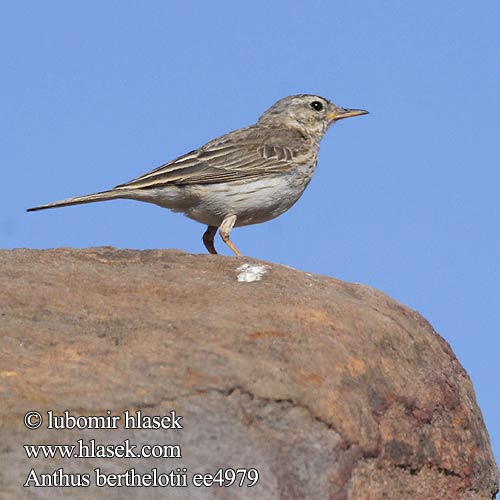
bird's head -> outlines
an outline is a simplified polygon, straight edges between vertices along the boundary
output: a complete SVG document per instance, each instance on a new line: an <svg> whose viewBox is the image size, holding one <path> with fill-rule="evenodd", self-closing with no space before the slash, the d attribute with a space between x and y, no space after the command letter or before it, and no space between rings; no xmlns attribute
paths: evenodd
<svg viewBox="0 0 500 500"><path fill-rule="evenodd" d="M259 124L270 126L279 126L304 129L308 134L312 136L319 142L327 130L334 122L346 118L366 114L369 112L357 109L348 109L337 106L331 102L324 98L316 95L300 94L286 97L276 102L273 106L263 113L259 119Z"/></svg>

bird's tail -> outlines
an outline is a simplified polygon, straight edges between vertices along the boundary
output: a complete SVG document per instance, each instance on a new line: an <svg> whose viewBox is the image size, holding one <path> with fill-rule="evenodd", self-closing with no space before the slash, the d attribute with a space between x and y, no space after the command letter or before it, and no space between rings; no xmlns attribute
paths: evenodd
<svg viewBox="0 0 500 500"><path fill-rule="evenodd" d="M26 209L28 212L52 208L55 208L88 203L103 201L120 198L124 197L125 192L118 190L110 190L87 195L65 199Z"/></svg>

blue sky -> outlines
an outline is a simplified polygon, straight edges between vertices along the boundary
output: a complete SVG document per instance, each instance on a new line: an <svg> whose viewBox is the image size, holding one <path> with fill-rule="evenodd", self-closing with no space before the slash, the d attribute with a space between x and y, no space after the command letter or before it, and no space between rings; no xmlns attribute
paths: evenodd
<svg viewBox="0 0 500 500"><path fill-rule="evenodd" d="M0 139L3 181L0 202L0 246L4 248L113 245L122 248L178 248L191 252L203 252L201 225L156 206L121 200L26 215L24 208L53 200L102 190L137 176L228 131L251 123L278 98L295 93L318 93L345 107L369 109L370 115L343 121L332 128L322 142L319 166L311 184L296 206L273 222L234 230L232 239L246 255L375 287L422 313L449 343L473 380L498 460L500 453L500 390L498 371L500 339L500 237L499 233L500 135L500 3L495 1L459 2L448 0L411 2L362 0L355 2L314 1L234 2L99 1L69 2L5 1L0 8L0 36L3 68L0 83ZM218 239L217 248L229 254Z"/></svg>

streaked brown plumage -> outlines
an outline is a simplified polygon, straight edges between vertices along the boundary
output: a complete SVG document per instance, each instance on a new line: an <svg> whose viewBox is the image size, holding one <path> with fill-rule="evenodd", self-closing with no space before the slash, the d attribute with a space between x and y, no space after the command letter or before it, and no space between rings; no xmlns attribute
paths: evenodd
<svg viewBox="0 0 500 500"><path fill-rule="evenodd" d="M241 255L229 238L232 228L267 221L285 212L297 201L310 181L316 167L319 143L329 126L337 120L368 113L362 110L351 110L338 107L320 96L302 94L281 99L261 116L257 124L224 135L135 179L107 191L63 200L28 209L30 211L122 198L150 202L183 214L208 226L202 240L210 253L215 253L214 238L218 228L223 240L237 255Z"/></svg>

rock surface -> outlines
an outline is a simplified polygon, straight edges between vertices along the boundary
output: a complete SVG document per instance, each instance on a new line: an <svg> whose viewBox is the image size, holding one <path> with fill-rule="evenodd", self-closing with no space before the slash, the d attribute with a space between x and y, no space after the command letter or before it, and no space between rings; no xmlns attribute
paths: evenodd
<svg viewBox="0 0 500 500"><path fill-rule="evenodd" d="M186 254L179 251L136 251L96 248L88 249L22 250L0 251L0 486L0 499L131 499L328 499L332 500L397 499L491 499L497 491L498 472L470 379L446 343L420 315L371 288L244 258ZM194 473L215 473L220 468L257 468L260 479L254 487L95 487L96 467L104 474L123 473L132 468L138 473L164 473L185 467L188 484ZM23 444L75 444L80 438L85 443L118 444L128 440L138 448L144 444L178 444L183 458L27 458ZM65 409L72 415L122 415L117 429L47 429L48 411L60 416ZM123 411L169 416L174 409L184 429L123 429ZM89 474L91 487L33 487L42 476L57 471L51 481L63 481L61 474ZM39 410L44 420L39 430L27 430L22 421L28 410ZM23 489L32 468L37 476Z"/></svg>

